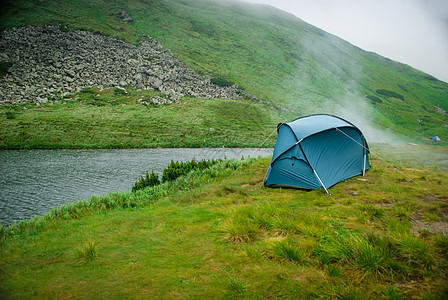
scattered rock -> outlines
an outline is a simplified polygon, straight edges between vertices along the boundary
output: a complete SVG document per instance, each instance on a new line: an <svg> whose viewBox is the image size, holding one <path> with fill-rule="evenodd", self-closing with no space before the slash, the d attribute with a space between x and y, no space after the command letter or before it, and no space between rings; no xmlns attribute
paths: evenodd
<svg viewBox="0 0 448 300"><path fill-rule="evenodd" d="M121 18L124 22L128 23L132 23L133 21L132 17L123 9L122 9L116 13L117 17Z"/></svg>
<svg viewBox="0 0 448 300"><path fill-rule="evenodd" d="M157 90L170 97L163 97L152 99L155 104L176 103L183 96L192 96L200 98L244 99L249 98L260 101L256 97L238 90L237 85L223 87L212 83L209 76L203 76L186 67L183 63L173 56L170 50L166 49L157 41L146 35L140 47L107 36L95 34L85 31L61 31L58 26L30 26L4 30L0 40L0 61L9 61L12 65L5 76L0 81L0 105L11 103L35 103L42 99L55 100L62 99L64 95L71 94L91 86L100 86L100 91L105 87L130 86L140 89Z"/></svg>
<svg viewBox="0 0 448 300"><path fill-rule="evenodd" d="M442 108L438 106L434 106L434 109L439 113L443 115L448 116L448 115L447 111Z"/></svg>

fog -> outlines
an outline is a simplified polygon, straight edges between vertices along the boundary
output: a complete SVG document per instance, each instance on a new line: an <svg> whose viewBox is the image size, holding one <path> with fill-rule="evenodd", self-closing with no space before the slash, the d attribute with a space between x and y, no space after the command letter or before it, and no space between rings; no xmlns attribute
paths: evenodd
<svg viewBox="0 0 448 300"><path fill-rule="evenodd" d="M415 68L430 74L439 79L448 82L448 0L312 0L243 0L246 2L268 4L293 14L305 21L328 32L338 36L347 41L365 50L375 52L386 57L409 65Z"/></svg>
<svg viewBox="0 0 448 300"><path fill-rule="evenodd" d="M415 68L430 74L439 79L448 82L448 0L301 0L243 0L250 3L268 4L293 14L307 22L339 37L365 50L375 52L383 56L409 65ZM319 112L332 114L345 118L360 128L370 142L400 143L404 142L385 127L374 123L375 109L365 101L365 95L360 95L353 84L357 76L363 76L362 72L356 64L349 64L350 74L354 77L352 83L346 82L345 91L353 91L342 95L336 95L337 102L332 100L322 104L319 108ZM305 39L301 41L301 46L313 51L322 51L324 47L312 50L317 46L308 43ZM307 78L300 78L306 82Z"/></svg>

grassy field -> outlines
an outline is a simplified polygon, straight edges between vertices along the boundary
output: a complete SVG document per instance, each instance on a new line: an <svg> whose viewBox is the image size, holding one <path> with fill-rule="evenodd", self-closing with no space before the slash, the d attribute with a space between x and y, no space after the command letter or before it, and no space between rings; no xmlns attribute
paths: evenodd
<svg viewBox="0 0 448 300"><path fill-rule="evenodd" d="M321 191L308 191L285 189L270 189L261 187L270 159L266 158L227 161L202 172L196 171L175 181L133 193L113 193L59 208L42 217L1 229L0 266L0 292L4 298L164 298L326 298L363 299L372 298L401 299L406 298L443 299L447 296L448 244L447 236L448 210L446 149L401 145L401 152L413 157L415 152L426 153L425 160L390 160L393 156L385 145L373 146L372 167L365 177L356 177L340 183L330 189L332 197ZM436 162L440 167L431 166Z"/></svg>
<svg viewBox="0 0 448 300"><path fill-rule="evenodd" d="M272 107L269 104L248 100L182 98L181 104L162 105L140 104L140 99L147 103L153 96L164 96L158 92L137 90L131 87L127 88L128 94L117 93L115 88L107 88L101 91L97 87L92 87L58 101L38 105L30 104L8 105L0 106L0 149L46 149L115 148L174 147L258 147L262 145L266 147L274 146L276 138L275 130L278 123L291 121L297 118L299 114ZM368 125L365 133L368 139L372 127L378 127L373 132L372 141L383 140L392 135L391 140L399 139L405 141L410 141L420 144L435 144L428 138L423 138L419 135L405 136L389 127L376 123L372 126ZM436 144L442 148L447 146L447 142L441 134L442 141ZM359 126L369 119L354 119L354 123Z"/></svg>
<svg viewBox="0 0 448 300"><path fill-rule="evenodd" d="M274 109L266 105L250 101L233 100L184 98L180 104L155 106L139 104L138 99L148 99L158 92L142 91L128 88L129 95L116 95L113 87L100 92L95 88L89 88L72 97L63 100L59 103L38 105L20 105L0 107L0 149L97 148L181 147L257 147L274 132L278 123L283 119L292 120L292 116L284 111ZM276 138L275 133L263 146L273 146Z"/></svg>

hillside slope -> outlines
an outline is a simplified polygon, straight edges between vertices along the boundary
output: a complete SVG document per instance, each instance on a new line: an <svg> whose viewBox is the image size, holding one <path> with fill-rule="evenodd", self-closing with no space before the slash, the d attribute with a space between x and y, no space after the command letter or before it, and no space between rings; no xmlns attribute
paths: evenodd
<svg viewBox="0 0 448 300"><path fill-rule="evenodd" d="M444 140L448 139L447 128L448 84L408 66L362 50L291 15L268 6L208 0L96 1L75 1L58 0L41 2L30 1L10 2L3 11L1 28L34 24L61 24L72 29L79 28L110 35L138 45L142 40L142 34L147 34L158 40L188 66L202 74L236 83L247 92L265 100L274 106L294 111L296 116L312 113L336 113L353 121L364 130L372 124L380 129L387 128L398 134L418 138L438 135ZM123 7L134 21L128 24L116 15Z"/></svg>

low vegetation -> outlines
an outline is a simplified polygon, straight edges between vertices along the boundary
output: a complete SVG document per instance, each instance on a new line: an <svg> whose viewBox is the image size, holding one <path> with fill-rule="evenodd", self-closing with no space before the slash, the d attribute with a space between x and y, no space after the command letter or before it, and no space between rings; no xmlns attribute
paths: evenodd
<svg viewBox="0 0 448 300"><path fill-rule="evenodd" d="M396 92L388 90L382 89L377 89L376 92L377 93L384 96L389 97L391 97L399 99L404 100L404 96Z"/></svg>
<svg viewBox="0 0 448 300"><path fill-rule="evenodd" d="M193 160L186 162L175 162L172 160L170 164L163 171L162 180L161 182L158 175L152 171L150 176L148 170L145 177L141 176L132 188L132 192L143 189L149 186L155 186L160 184L163 182L167 182L175 180L181 176L185 176L193 170L204 170L209 168L215 164L222 161L220 160L212 160L210 161L204 160L197 162Z"/></svg>
<svg viewBox="0 0 448 300"><path fill-rule="evenodd" d="M1 229L0 292L7 298L89 297L224 298L385 298L397 299L408 298L443 299L448 292L446 287L448 264L447 165L425 166L429 160L440 161L448 153L433 156L438 150L420 160L412 162L405 156L424 151L427 147L401 145L402 161L394 159L393 148L390 155L385 145L374 145L371 168L365 177L352 178L331 187L332 197L321 190L310 191L262 188L262 184L270 158L222 161L202 171L195 170L175 180L134 192L112 193L62 207L46 215ZM392 160L387 163L380 157Z"/></svg>
<svg viewBox="0 0 448 300"><path fill-rule="evenodd" d="M182 98L181 103L174 105L155 105L147 104L152 97L160 96L160 92L148 91L141 91L128 87L126 93L117 93L113 87L102 90L95 88L89 88L55 102L36 105L19 104L0 107L0 149L49 149L72 148L131 148L156 147L257 147L275 131L276 125L282 119L292 119L291 113L274 109L264 104L250 101L215 99ZM273 146L275 142L275 134L265 142L264 146Z"/></svg>

